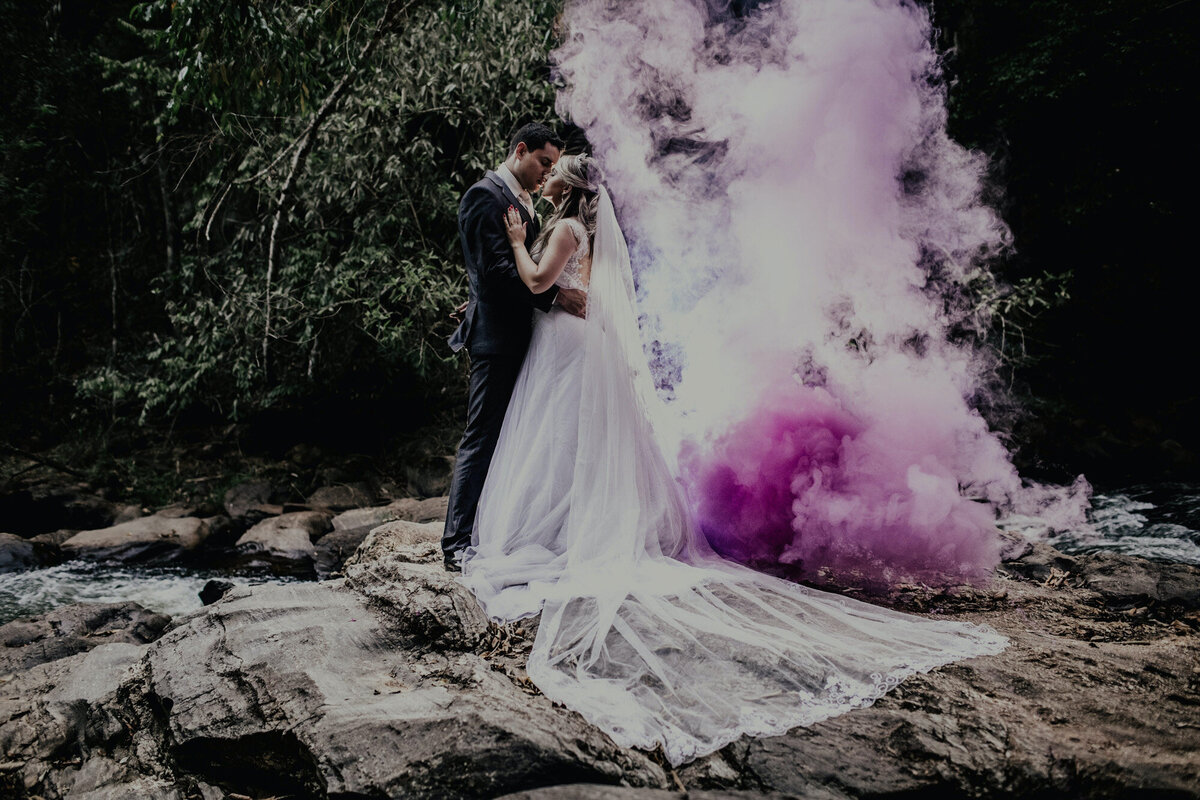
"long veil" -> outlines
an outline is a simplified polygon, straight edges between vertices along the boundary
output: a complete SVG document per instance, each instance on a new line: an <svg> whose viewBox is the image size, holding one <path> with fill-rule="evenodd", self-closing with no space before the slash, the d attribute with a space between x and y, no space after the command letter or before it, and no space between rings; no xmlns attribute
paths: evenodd
<svg viewBox="0 0 1200 800"><path fill-rule="evenodd" d="M1000 651L1007 641L989 627L914 617L767 576L717 557L691 524L687 499L656 433L662 413L641 344L628 250L607 191L601 186L582 355L578 441L565 521L538 585L542 617L526 670L545 695L577 711L620 744L651 749L661 744L670 763L678 764L717 749L744 734L775 734L868 704L910 674L964 658Z"/></svg>

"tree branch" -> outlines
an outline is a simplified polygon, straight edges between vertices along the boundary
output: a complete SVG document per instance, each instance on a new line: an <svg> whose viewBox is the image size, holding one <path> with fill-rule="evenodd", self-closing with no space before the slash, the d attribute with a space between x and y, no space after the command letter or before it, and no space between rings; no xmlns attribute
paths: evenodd
<svg viewBox="0 0 1200 800"><path fill-rule="evenodd" d="M271 333L271 285L278 259L279 243L279 230L286 216L296 182L303 170L319 129L331 114L364 63L382 39L393 28L397 18L413 4L415 0L389 0L374 33L361 49L356 60L337 82L325 98L294 145L295 149L285 181L280 189L272 222L268 245L265 302L265 317L262 344L262 357L264 372L268 369L269 344Z"/></svg>

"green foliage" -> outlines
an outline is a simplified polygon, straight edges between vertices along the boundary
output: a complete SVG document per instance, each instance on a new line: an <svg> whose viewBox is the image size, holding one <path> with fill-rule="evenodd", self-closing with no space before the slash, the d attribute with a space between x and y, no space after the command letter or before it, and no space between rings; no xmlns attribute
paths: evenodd
<svg viewBox="0 0 1200 800"><path fill-rule="evenodd" d="M146 44L146 53L113 69L113 88L132 93L153 85L160 114L143 124L163 126L163 146L187 152L193 159L180 184L180 206L188 209L178 272L158 275L153 289L170 325L144 340L131 358L91 370L77 384L82 395L136 411L143 421L201 405L229 418L332 391L387 392L396 382L437 387L460 383L459 363L448 356L449 312L466 295L456 228L457 202L465 188L501 159L509 132L523 120L551 118L553 94L545 68L556 10L552 2L503 3L487 0L469 5L414 4L364 64L355 61L386 8L380 0L351 3L247 3L242 0L160 0L134 7L131 19ZM354 72L343 98L319 129L283 220L280 255L270 286L271 321L267 329L267 242L296 143L327 94L351 68ZM269 362L265 363L259 347L268 336Z"/></svg>

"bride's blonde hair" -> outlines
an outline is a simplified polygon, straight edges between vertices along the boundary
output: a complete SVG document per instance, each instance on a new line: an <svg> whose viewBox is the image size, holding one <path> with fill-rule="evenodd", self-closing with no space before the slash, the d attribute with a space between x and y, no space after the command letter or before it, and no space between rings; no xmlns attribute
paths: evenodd
<svg viewBox="0 0 1200 800"><path fill-rule="evenodd" d="M598 192L601 180L600 170L593 158L585 154L561 156L556 166L560 178L573 189L550 216L534 244L533 252L544 250L554 229L561 220L577 217L586 229L590 248L593 243L596 226L599 197Z"/></svg>

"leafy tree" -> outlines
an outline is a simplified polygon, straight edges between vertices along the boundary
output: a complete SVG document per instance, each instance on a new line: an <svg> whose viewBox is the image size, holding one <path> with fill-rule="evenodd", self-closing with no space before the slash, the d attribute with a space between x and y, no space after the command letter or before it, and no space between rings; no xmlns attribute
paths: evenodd
<svg viewBox="0 0 1200 800"><path fill-rule="evenodd" d="M151 83L161 104L156 120L168 147L190 152L184 247L177 274L165 272L154 284L171 325L147 341L139 359L93 371L80 385L93 398L119 396L137 405L143 418L201 405L234 416L336 388L349 396L380 391L397 382L435 389L460 382L457 362L448 359L446 314L465 294L455 223L457 198L487 167L501 160L508 133L523 120L551 116L552 94L545 67L556 11L553 3L504 4L489 0L467 6L373 0L356 3L248 3L241 0L163 0L134 7L132 16L148 52L112 71L115 86L134 95Z"/></svg>

